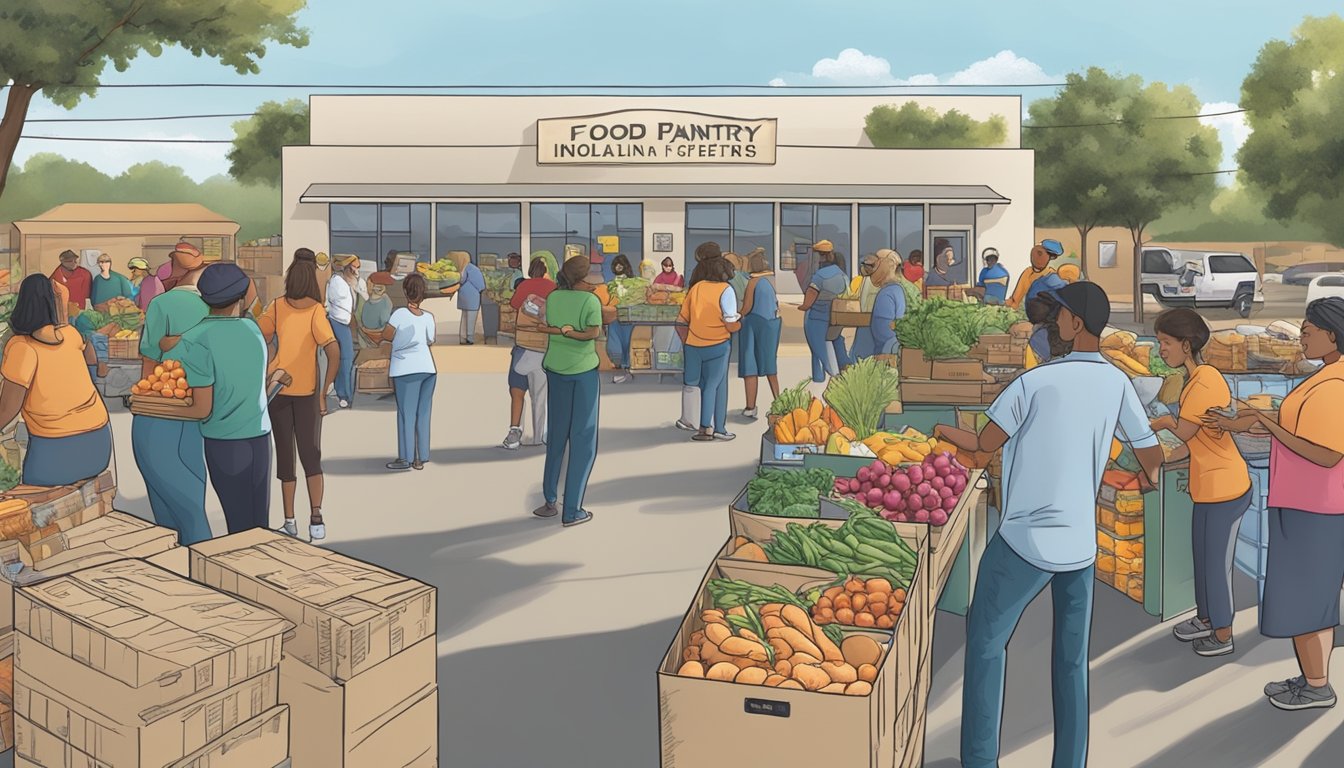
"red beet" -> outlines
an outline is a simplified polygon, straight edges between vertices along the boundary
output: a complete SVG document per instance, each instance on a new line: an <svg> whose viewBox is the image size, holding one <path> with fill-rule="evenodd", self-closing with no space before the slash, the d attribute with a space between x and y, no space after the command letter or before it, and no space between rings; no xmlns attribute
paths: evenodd
<svg viewBox="0 0 1344 768"><path fill-rule="evenodd" d="M862 483L866 483L870 481L871 477L871 470L867 467L861 467L856 474L857 474L857 479Z"/></svg>
<svg viewBox="0 0 1344 768"><path fill-rule="evenodd" d="M896 510L900 508L898 505L902 500L900 494L893 490L888 490L883 497L883 503L886 509L891 510Z"/></svg>
<svg viewBox="0 0 1344 768"><path fill-rule="evenodd" d="M849 493L857 493L860 491L861 481L856 478L851 478L847 481Z"/></svg>
<svg viewBox="0 0 1344 768"><path fill-rule="evenodd" d="M938 476L946 478L952 474L952 470L949 466L944 466L936 469Z"/></svg>
<svg viewBox="0 0 1344 768"><path fill-rule="evenodd" d="M907 509L916 512L923 509L923 498L917 494L911 494L906 501Z"/></svg>
<svg viewBox="0 0 1344 768"><path fill-rule="evenodd" d="M910 467L907 473L912 484L916 486L924 482L924 472L921 464Z"/></svg>
<svg viewBox="0 0 1344 768"><path fill-rule="evenodd" d="M871 488L872 488L872 484L869 482L864 482L860 484L859 495L866 495Z"/></svg>
<svg viewBox="0 0 1344 768"><path fill-rule="evenodd" d="M944 500L934 492L931 492L924 497L924 508L927 510L938 509Z"/></svg>
<svg viewBox="0 0 1344 768"><path fill-rule="evenodd" d="M940 527L947 524L948 519L948 515L946 511L940 509L929 512L929 521L931 525L938 526Z"/></svg>
<svg viewBox="0 0 1344 768"><path fill-rule="evenodd" d="M928 483L934 491L939 491L947 485L943 478L935 476L936 477L931 478Z"/></svg>
<svg viewBox="0 0 1344 768"><path fill-rule="evenodd" d="M922 509L914 513L914 521L918 523L925 523L929 522L929 512Z"/></svg>
<svg viewBox="0 0 1344 768"><path fill-rule="evenodd" d="M958 499L954 497L950 497L942 500L942 509L943 509L949 512L956 508L958 501Z"/></svg>
<svg viewBox="0 0 1344 768"><path fill-rule="evenodd" d="M894 489L903 493L908 492L912 486L909 476L902 472L892 475L891 487Z"/></svg>
<svg viewBox="0 0 1344 768"><path fill-rule="evenodd" d="M890 487L892 479L892 475L884 473L878 478L877 485L886 488Z"/></svg>
<svg viewBox="0 0 1344 768"><path fill-rule="evenodd" d="M883 501L884 495L882 490L876 488L872 488L866 492L866 499L869 506L880 506Z"/></svg>
<svg viewBox="0 0 1344 768"><path fill-rule="evenodd" d="M953 498L955 495L952 489L945 486L938 491L938 495L943 499Z"/></svg>
<svg viewBox="0 0 1344 768"><path fill-rule="evenodd" d="M926 482L924 483L920 483L916 488L916 492L921 496L928 496L932 491L932 485Z"/></svg>

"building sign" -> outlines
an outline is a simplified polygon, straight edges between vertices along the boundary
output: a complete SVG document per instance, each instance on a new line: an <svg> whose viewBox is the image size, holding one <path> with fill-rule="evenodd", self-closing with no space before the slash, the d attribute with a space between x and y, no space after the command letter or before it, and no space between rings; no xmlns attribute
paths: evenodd
<svg viewBox="0 0 1344 768"><path fill-rule="evenodd" d="M628 110L589 116L537 120L538 164L775 164L777 119L744 119L687 112L654 110Z"/></svg>

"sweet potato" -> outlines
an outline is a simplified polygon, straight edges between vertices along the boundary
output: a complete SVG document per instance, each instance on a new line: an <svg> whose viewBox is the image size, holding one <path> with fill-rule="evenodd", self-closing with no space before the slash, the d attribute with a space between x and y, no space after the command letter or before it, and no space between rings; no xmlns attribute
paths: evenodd
<svg viewBox="0 0 1344 768"><path fill-rule="evenodd" d="M791 676L792 672L792 665L790 661L781 659L776 661L774 669L775 669L776 674L787 678Z"/></svg>
<svg viewBox="0 0 1344 768"><path fill-rule="evenodd" d="M763 617L778 617L782 611L783 605L778 603L770 603L768 604L764 604L759 610L759 614Z"/></svg>
<svg viewBox="0 0 1344 768"><path fill-rule="evenodd" d="M752 542L747 538L742 536L738 536L734 538L733 545L735 549L743 546Z"/></svg>
<svg viewBox="0 0 1344 768"><path fill-rule="evenodd" d="M792 678L800 682L805 689L813 691L819 690L832 682L830 678L820 667L808 664L795 665L793 669Z"/></svg>
<svg viewBox="0 0 1344 768"><path fill-rule="evenodd" d="M831 662L827 661L821 665L822 670L827 673L833 683L849 684L858 680L857 669L853 666L847 663L841 662Z"/></svg>
<svg viewBox="0 0 1344 768"><path fill-rule="evenodd" d="M820 689L820 692L827 693L844 693L846 687L844 684L832 683Z"/></svg>
<svg viewBox="0 0 1344 768"><path fill-rule="evenodd" d="M817 646L822 652L822 657L824 661L833 662L844 662L844 657L840 649L824 632L820 627L817 627L814 636L814 641Z"/></svg>
<svg viewBox="0 0 1344 768"><path fill-rule="evenodd" d="M761 622L765 630L769 631L770 630L780 628L787 626L784 621L780 618L778 614L767 616L761 616Z"/></svg>
<svg viewBox="0 0 1344 768"><path fill-rule="evenodd" d="M712 666L706 671L704 676L708 679L726 681L733 681L740 670L734 665L729 663L717 663Z"/></svg>
<svg viewBox="0 0 1344 768"><path fill-rule="evenodd" d="M788 661L795 666L802 664L807 664L815 666L819 666L822 660L809 654L801 653L795 653L793 657Z"/></svg>
<svg viewBox="0 0 1344 768"><path fill-rule="evenodd" d="M844 691L846 695L861 696L866 696L872 693L872 687L870 683L863 681L857 681L848 685Z"/></svg>
<svg viewBox="0 0 1344 768"><path fill-rule="evenodd" d="M769 674L762 685L769 687L776 687L787 680L789 678L776 674Z"/></svg>
<svg viewBox="0 0 1344 768"><path fill-rule="evenodd" d="M758 662L748 657L731 657L730 663L739 669L746 669L766 662Z"/></svg>
<svg viewBox="0 0 1344 768"><path fill-rule="evenodd" d="M696 661L696 662L700 661L700 647L697 645L689 645L684 649L683 656L683 661L687 662Z"/></svg>
<svg viewBox="0 0 1344 768"><path fill-rule="evenodd" d="M722 646L725 641L732 637L732 632L726 624L712 623L705 626L705 636L708 641L716 646Z"/></svg>
<svg viewBox="0 0 1344 768"><path fill-rule="evenodd" d="M851 635L843 640L841 647L842 654L848 663L857 667L864 665L869 665L876 667L881 658L882 648L876 641L866 635Z"/></svg>
<svg viewBox="0 0 1344 768"><path fill-rule="evenodd" d="M764 647L758 642L754 642L742 637L730 637L720 644L720 650L724 653L736 657L745 657L758 662L764 662L768 659L768 655Z"/></svg>
<svg viewBox="0 0 1344 768"><path fill-rule="evenodd" d="M789 605L784 607L781 613L781 617L787 624L805 635L810 636L813 631L813 624L805 611L801 608L795 605Z"/></svg>
<svg viewBox="0 0 1344 768"><path fill-rule="evenodd" d="M718 663L731 663L733 657L723 653L719 648L711 643L707 642L700 647L700 660L707 665L712 665Z"/></svg>
<svg viewBox="0 0 1344 768"><path fill-rule="evenodd" d="M697 646L701 645L705 638L703 630L698 630L690 636L689 644Z"/></svg>
<svg viewBox="0 0 1344 768"><path fill-rule="evenodd" d="M776 687L783 689L804 690L804 688L797 680L791 679L787 679L780 683Z"/></svg>
<svg viewBox="0 0 1344 768"><path fill-rule="evenodd" d="M745 629L739 629L739 636L756 643L764 645L764 641L752 631L744 628Z"/></svg>
<svg viewBox="0 0 1344 768"><path fill-rule="evenodd" d="M706 624L722 624L726 622L725 614L721 611L716 609L708 609L701 612L701 620Z"/></svg>
<svg viewBox="0 0 1344 768"><path fill-rule="evenodd" d="M730 609L725 614L729 616L735 616L745 618L747 615L745 608L741 606L737 606Z"/></svg>
<svg viewBox="0 0 1344 768"><path fill-rule="evenodd" d="M736 549L733 553L732 558L765 563L769 561L763 548L752 541Z"/></svg>
<svg viewBox="0 0 1344 768"><path fill-rule="evenodd" d="M877 670L875 666L871 664L862 664L857 669L858 680L870 683L874 682L877 678Z"/></svg>
<svg viewBox="0 0 1344 768"><path fill-rule="evenodd" d="M739 671L735 679L737 683L753 685L760 685L764 683L768 676L767 671L759 667L750 667Z"/></svg>
<svg viewBox="0 0 1344 768"><path fill-rule="evenodd" d="M700 678L704 678L706 673L702 664L697 661L686 661L679 669L677 673L679 676L683 676Z"/></svg>
<svg viewBox="0 0 1344 768"><path fill-rule="evenodd" d="M793 648L781 638L771 638L768 642L773 649L777 660L784 659L789 659L794 653Z"/></svg>
<svg viewBox="0 0 1344 768"><path fill-rule="evenodd" d="M771 638L777 637L783 640L793 648L795 653L805 653L820 660L823 656L821 651L808 635L790 626L780 628L768 631L767 636Z"/></svg>

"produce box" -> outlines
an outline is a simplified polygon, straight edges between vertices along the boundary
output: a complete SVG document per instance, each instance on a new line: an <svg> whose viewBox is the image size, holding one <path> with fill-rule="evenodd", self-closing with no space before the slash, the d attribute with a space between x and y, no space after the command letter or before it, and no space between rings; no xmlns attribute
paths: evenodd
<svg viewBox="0 0 1344 768"><path fill-rule="evenodd" d="M436 629L436 588L371 564L365 563L269 530L256 529L192 545L191 562L192 579L268 607L296 624L296 636L286 641L285 651L338 681L346 681L409 648L424 638L433 637Z"/></svg>
<svg viewBox="0 0 1344 768"><path fill-rule="evenodd" d="M549 342L549 335L539 331L529 330L522 328L518 328L515 333L515 344L525 349L543 352L547 350ZM604 344L598 350L605 349Z"/></svg>
<svg viewBox="0 0 1344 768"><path fill-rule="evenodd" d="M832 301L832 309L833 317L836 312L845 313L857 313L861 312L861 305L858 299L837 298Z"/></svg>
<svg viewBox="0 0 1344 768"><path fill-rule="evenodd" d="M973 359L951 359L949 360L935 360L932 364L932 379L946 381L964 381L983 382L985 378L984 364L980 361Z"/></svg>
<svg viewBox="0 0 1344 768"><path fill-rule="evenodd" d="M845 634L890 642L877 661L875 679L865 696L758 685L679 675L685 650L696 632L702 632L703 612L713 606L707 587L711 578L734 578L792 589L800 588L811 579L784 568L770 567L748 571L717 561L710 567L660 667L658 675L662 764L692 766L727 765L798 765L802 764L890 767L906 749L913 718L901 719L898 707L911 701L923 647L917 632L922 629L917 606L908 607L893 633L854 632ZM923 545L915 535L911 545Z"/></svg>
<svg viewBox="0 0 1344 768"><path fill-rule="evenodd" d="M824 453L824 446L812 444L778 444L773 435L773 430L768 430L762 438L761 464L793 464L801 466L804 460L804 456L810 453L819 454Z"/></svg>
<svg viewBox="0 0 1344 768"><path fill-rule="evenodd" d="M373 394L380 393L388 393L393 391L390 375L390 359L375 359L359 364L356 368L356 392Z"/></svg>
<svg viewBox="0 0 1344 768"><path fill-rule="evenodd" d="M899 369L903 379L931 379L933 361L927 358L922 350L902 348L900 352L900 360Z"/></svg>
<svg viewBox="0 0 1344 768"><path fill-rule="evenodd" d="M631 369L636 370L650 370L653 366L653 359L652 350L649 348L632 347L630 352L631 358Z"/></svg>
<svg viewBox="0 0 1344 768"><path fill-rule="evenodd" d="M1098 501L1100 505L1121 514L1142 516L1144 509L1144 500L1143 493L1138 490L1120 490L1111 485L1104 483L1099 488Z"/></svg>
<svg viewBox="0 0 1344 768"><path fill-rule="evenodd" d="M109 337L108 342L108 355L111 360L140 360L139 350L140 338L138 334L133 336L117 337Z"/></svg>
<svg viewBox="0 0 1344 768"><path fill-rule="evenodd" d="M143 558L161 554L178 547L176 531L158 526L125 513L113 512L27 545L17 540L0 541L0 561L7 564L0 572L0 605L12 603L12 593L15 586L24 586L93 566L129 558ZM13 616L0 616L0 625Z"/></svg>
<svg viewBox="0 0 1344 768"><path fill-rule="evenodd" d="M1144 516L1142 511L1136 514L1119 513L1109 507L1098 505L1097 510L1097 526L1113 538L1136 538L1143 536L1144 526Z"/></svg>
<svg viewBox="0 0 1344 768"><path fill-rule="evenodd" d="M14 677L13 661L15 638L15 632L9 631L0 640L0 753L10 750L14 747L13 687Z"/></svg>
<svg viewBox="0 0 1344 768"><path fill-rule="evenodd" d="M434 765L438 755L438 702L436 680L437 651L435 638L428 638L344 682L337 682L287 653L280 662L279 700L291 708L291 749L294 768L322 768L327 765L349 768L380 768L384 766Z"/></svg>
<svg viewBox="0 0 1344 768"><path fill-rule="evenodd" d="M985 396L984 381L953 381L909 379L903 378L901 382L902 400L904 404L919 403L950 404L983 404Z"/></svg>
<svg viewBox="0 0 1344 768"><path fill-rule="evenodd" d="M871 326L871 313L838 311L833 306L830 321L832 326L842 327L865 328Z"/></svg>
<svg viewBox="0 0 1344 768"><path fill-rule="evenodd" d="M184 410L194 404L194 399L190 397L180 398L166 398L160 396L156 393L148 395L138 395L134 394L130 396L131 412L136 415L141 415L174 420L192 420L185 415Z"/></svg>

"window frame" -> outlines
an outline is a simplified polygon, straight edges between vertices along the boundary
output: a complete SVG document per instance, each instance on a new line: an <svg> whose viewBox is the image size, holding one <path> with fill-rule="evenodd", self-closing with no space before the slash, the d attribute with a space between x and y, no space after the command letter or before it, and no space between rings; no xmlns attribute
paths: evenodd
<svg viewBox="0 0 1344 768"><path fill-rule="evenodd" d="M480 265L481 245L483 236L489 240L502 240L510 237L513 250L522 254L522 202L436 201L433 208L433 229L435 238L434 251L446 251L441 241L440 212L443 207L450 206L463 208L472 207L472 232L470 237L474 247L467 249L473 264ZM512 207L517 225L516 232L482 232L481 218L483 206L498 207ZM497 253L498 259L503 260L511 250L505 249L503 253ZM435 255L432 260L436 261L439 257Z"/></svg>
<svg viewBox="0 0 1344 768"><path fill-rule="evenodd" d="M1208 268L1211 274L1243 274L1256 272L1258 271L1250 260L1243 254L1229 254L1212 254L1207 256ZM1233 260L1241 262L1238 266L1240 268L1227 270L1217 269L1214 265L1220 262L1214 260Z"/></svg>

